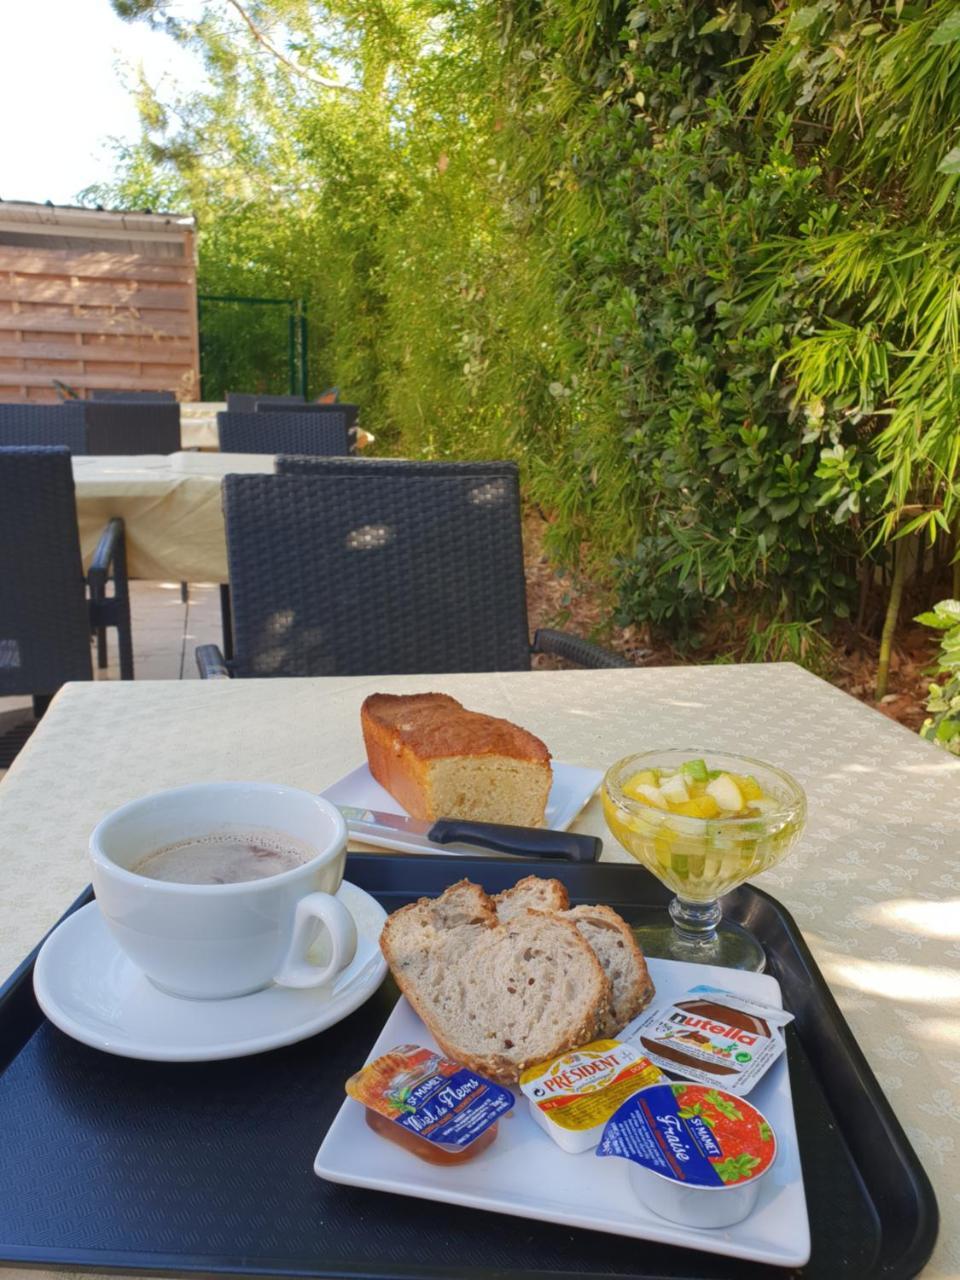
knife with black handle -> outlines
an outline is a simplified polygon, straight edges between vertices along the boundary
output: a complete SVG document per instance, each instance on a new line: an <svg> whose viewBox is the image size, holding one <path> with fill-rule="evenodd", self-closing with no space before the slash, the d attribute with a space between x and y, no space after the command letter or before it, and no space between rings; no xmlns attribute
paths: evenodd
<svg viewBox="0 0 960 1280"><path fill-rule="evenodd" d="M404 836L427 841L436 845L463 844L522 857L539 857L585 863L598 861L603 844L600 838L565 831L445 818L430 822L374 810L339 806L352 834L362 839L365 834L378 837Z"/></svg>

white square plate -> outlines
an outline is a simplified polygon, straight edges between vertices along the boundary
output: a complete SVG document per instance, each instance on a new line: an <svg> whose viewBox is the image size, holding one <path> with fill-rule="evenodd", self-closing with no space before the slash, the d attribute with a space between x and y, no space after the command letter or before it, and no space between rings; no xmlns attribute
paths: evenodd
<svg viewBox="0 0 960 1280"><path fill-rule="evenodd" d="M553 761L553 781L546 808L544 826L556 830L566 830L599 787L603 775L601 771ZM406 816L406 810L372 777L367 764L363 764L322 792L323 797L337 805L349 806ZM396 850L418 853L437 853L439 848L424 837L391 833L377 838L365 833L355 836L358 842ZM449 844L442 847L444 853L462 853L477 856L477 848L459 844Z"/></svg>
<svg viewBox="0 0 960 1280"><path fill-rule="evenodd" d="M476 1208L526 1218L591 1229L785 1267L800 1267L810 1259L810 1235L787 1064L784 1054L752 1092L749 1100L767 1116L778 1138L778 1160L764 1178L755 1212L742 1222L720 1230L676 1226L646 1209L630 1188L626 1162L615 1158L598 1159L592 1151L576 1155L563 1152L533 1121L524 1097L500 1123L500 1133L491 1147L466 1165L451 1167L433 1166L377 1135L367 1126L362 1105L348 1097L327 1133L313 1167L319 1177L339 1183ZM778 982L767 975L652 959L649 963L659 1002L668 1002L698 984L712 985L780 1007L782 1003ZM406 999L400 998L367 1060L405 1043L437 1047Z"/></svg>

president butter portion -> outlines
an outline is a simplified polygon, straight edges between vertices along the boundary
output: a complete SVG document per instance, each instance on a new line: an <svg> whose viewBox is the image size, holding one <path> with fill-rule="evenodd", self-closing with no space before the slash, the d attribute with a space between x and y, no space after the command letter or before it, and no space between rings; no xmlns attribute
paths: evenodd
<svg viewBox="0 0 960 1280"><path fill-rule="evenodd" d="M644 1011L621 1035L656 1064L672 1074L707 1085L721 1085L723 1089L739 1096L749 1093L786 1049L780 1029L794 1019L786 1011L709 987L696 987L673 1004Z"/></svg>
<svg viewBox="0 0 960 1280"><path fill-rule="evenodd" d="M661 1079L661 1072L634 1047L615 1040L598 1040L528 1069L520 1076L520 1088L528 1100L533 1119L565 1150L574 1153L586 1151L598 1143L606 1123L623 1102L635 1092Z"/></svg>

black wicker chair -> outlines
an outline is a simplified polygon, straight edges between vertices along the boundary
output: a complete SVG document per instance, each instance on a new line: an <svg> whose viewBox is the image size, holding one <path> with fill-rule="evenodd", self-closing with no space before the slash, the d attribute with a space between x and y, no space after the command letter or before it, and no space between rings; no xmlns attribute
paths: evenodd
<svg viewBox="0 0 960 1280"><path fill-rule="evenodd" d="M317 415L285 412L233 413L226 411L217 414L220 452L275 454L305 454L324 456L347 456L349 449L346 416L341 413Z"/></svg>
<svg viewBox="0 0 960 1280"><path fill-rule="evenodd" d="M461 476L500 475L510 478L518 477L517 464L507 461L426 461L384 458L360 458L293 456L277 456L276 461L276 475L361 475L379 472L401 476Z"/></svg>
<svg viewBox="0 0 960 1280"><path fill-rule="evenodd" d="M270 401L274 407L285 408L291 405L303 404L305 399L304 395L268 395L260 393L241 393L227 392L227 410L231 412L255 412L258 401Z"/></svg>
<svg viewBox="0 0 960 1280"><path fill-rule="evenodd" d="M228 664L215 645L198 647L200 675L249 677L515 670L530 669L531 652L558 653L588 667L619 667L631 664L599 646L561 632L538 630L531 650L527 624L517 472L511 464L459 464L474 470L444 471L445 464L355 462L330 462L310 475L227 475L223 483L236 658Z"/></svg>
<svg viewBox="0 0 960 1280"><path fill-rule="evenodd" d="M177 398L173 391L141 391L98 389L92 389L89 393L89 398L95 401L101 401L114 402L118 401L133 402L175 402Z"/></svg>
<svg viewBox="0 0 960 1280"><path fill-rule="evenodd" d="M0 447L32 447L59 446L67 448L73 455L85 455L89 452L88 433L84 402L72 401L67 403L47 404L24 404L0 403Z"/></svg>
<svg viewBox="0 0 960 1280"><path fill-rule="evenodd" d="M259 399L256 403L256 413L274 412L280 407L285 412L320 414L342 413L346 416L348 430L356 426L359 414L359 405L342 402L321 403L313 402L278 406L275 402Z"/></svg>
<svg viewBox="0 0 960 1280"><path fill-rule="evenodd" d="M171 454L181 449L180 406L177 401L128 400L124 401L83 401L83 411L87 427L88 453L98 455L114 455Z"/></svg>
<svg viewBox="0 0 960 1280"><path fill-rule="evenodd" d="M257 399L256 393L242 393L228 392L226 397L227 411L232 412L254 412Z"/></svg>
<svg viewBox="0 0 960 1280"><path fill-rule="evenodd" d="M96 548L86 580L83 574L70 455L66 448L0 448L0 576L0 696L32 694L38 715L59 687L67 681L92 679L90 632L97 633L101 665L106 665L105 628L117 627L121 678L134 679L133 656L123 520L110 519ZM109 580L115 585L113 595L106 594Z"/></svg>

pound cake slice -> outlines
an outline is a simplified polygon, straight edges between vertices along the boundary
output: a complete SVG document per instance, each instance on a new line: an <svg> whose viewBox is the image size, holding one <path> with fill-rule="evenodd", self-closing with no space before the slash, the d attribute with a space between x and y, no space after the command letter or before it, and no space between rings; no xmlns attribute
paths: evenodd
<svg viewBox="0 0 960 1280"><path fill-rule="evenodd" d="M423 899L390 915L384 926L380 946L399 987L447 1056L500 1083L516 1083L525 1067L543 1062L593 1039L609 1017L610 984L595 955L573 922L558 915L522 910L506 923L497 921L492 902L480 888L463 881L436 899Z"/></svg>
<svg viewBox="0 0 960 1280"><path fill-rule="evenodd" d="M412 695L372 694L363 701L361 720L370 773L414 817L425 820L452 817L527 826L542 826L552 779L549 750L537 737L508 721L467 710L457 700L445 694L427 693Z"/></svg>

